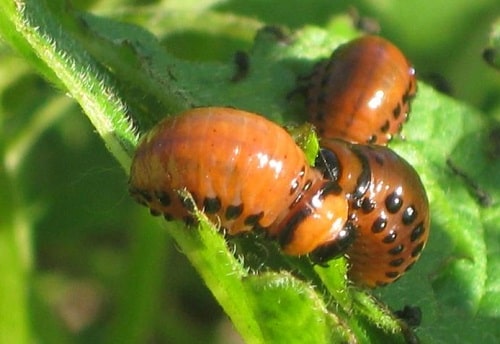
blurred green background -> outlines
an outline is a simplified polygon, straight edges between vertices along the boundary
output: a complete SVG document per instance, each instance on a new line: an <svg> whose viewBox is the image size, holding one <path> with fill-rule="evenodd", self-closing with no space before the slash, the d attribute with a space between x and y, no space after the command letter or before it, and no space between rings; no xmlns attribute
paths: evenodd
<svg viewBox="0 0 500 344"><path fill-rule="evenodd" d="M16 178L16 192L27 216L27 227L32 226L33 252L31 259L35 272L32 281L34 331L40 343L85 343L104 342L137 343L239 343L238 336L201 280L156 220L151 217L128 196L126 174L110 155L77 105L46 82L4 45L0 45L0 115L3 140L24 131L27 135L18 139L18 152L27 149L21 173ZM477 108L495 122L500 119L500 74L486 65L481 56L494 20L500 16L500 5L497 0L347 1L313 0L179 1L83 0L71 2L76 8L99 15L140 25L156 34L169 52L187 60L231 62L236 50L250 50L256 30L266 24L280 24L292 30L311 25L323 26L334 16L356 8L360 15L372 18L381 26L380 34L396 43L414 63L421 78L452 96ZM220 20L224 24L214 28L203 20L206 16ZM121 332L126 326L128 338L121 338ZM27 122L34 123L28 128L24 127ZM135 321L123 323L124 318ZM38 116L40 121L29 120ZM131 312L128 317L119 316Z"/></svg>

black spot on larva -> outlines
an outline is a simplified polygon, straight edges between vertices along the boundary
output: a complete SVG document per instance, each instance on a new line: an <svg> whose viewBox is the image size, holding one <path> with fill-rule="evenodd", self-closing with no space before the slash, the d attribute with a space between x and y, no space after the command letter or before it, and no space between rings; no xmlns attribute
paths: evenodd
<svg viewBox="0 0 500 344"><path fill-rule="evenodd" d="M148 203L151 203L153 200L153 196L148 192L144 190L136 190L135 194L141 195L139 196Z"/></svg>
<svg viewBox="0 0 500 344"><path fill-rule="evenodd" d="M225 214L225 218L228 220L232 220L237 218L242 214L243 210L243 204L239 204L241 205L231 205L227 207Z"/></svg>
<svg viewBox="0 0 500 344"><path fill-rule="evenodd" d="M315 99L312 99L312 98L309 94L306 99L306 107L309 107L316 103Z"/></svg>
<svg viewBox="0 0 500 344"><path fill-rule="evenodd" d="M414 242L420 238L425 231L425 226L424 228L423 222L420 222L412 231L410 238L411 241Z"/></svg>
<svg viewBox="0 0 500 344"><path fill-rule="evenodd" d="M389 250L388 253L391 255L397 255L404 251L404 245L400 245L402 244L399 245L394 247Z"/></svg>
<svg viewBox="0 0 500 344"><path fill-rule="evenodd" d="M328 97L327 96L325 92L321 92L318 94L317 101L319 105L323 105L325 104ZM322 83L323 84L323 82L328 83L328 80L323 78ZM322 85L322 89L324 86L324 85Z"/></svg>
<svg viewBox="0 0 500 344"><path fill-rule="evenodd" d="M399 102L393 110L393 116L395 120L396 118L396 120L400 117L402 110L400 103Z"/></svg>
<svg viewBox="0 0 500 344"><path fill-rule="evenodd" d="M377 140L377 136L373 134L373 135L370 136L367 141L368 144L372 144L376 142Z"/></svg>
<svg viewBox="0 0 500 344"><path fill-rule="evenodd" d="M411 263L405 268L405 272L409 271L414 265L415 263L415 261Z"/></svg>
<svg viewBox="0 0 500 344"><path fill-rule="evenodd" d="M325 116L327 115L325 111L321 108L317 110L316 116L316 120L319 121L324 121ZM320 103L319 105L318 103L319 106L324 105Z"/></svg>
<svg viewBox="0 0 500 344"><path fill-rule="evenodd" d="M221 208L221 202L219 197L214 197L212 198L206 197L203 202L203 207L205 212L209 214L214 214L218 212Z"/></svg>
<svg viewBox="0 0 500 344"><path fill-rule="evenodd" d="M325 72L325 74L324 72L325 78L329 78L329 77L331 74L331 70L337 63L337 59L335 58L342 50L341 48L333 51L330 58L318 64L321 67L325 67L323 68Z"/></svg>
<svg viewBox="0 0 500 344"><path fill-rule="evenodd" d="M392 279L397 277L401 274L398 272L394 271L390 271L385 273L385 276Z"/></svg>
<svg viewBox="0 0 500 344"><path fill-rule="evenodd" d="M303 191L305 191L309 190L313 183L312 184L312 180L307 180L303 187Z"/></svg>
<svg viewBox="0 0 500 344"><path fill-rule="evenodd" d="M336 183L328 180L323 183L323 184L316 193L317 196L321 199L322 199L327 195L331 194L335 195L339 195L342 191L341 187ZM297 196L289 207L290 210L294 208L297 204L299 204L304 197L304 191L297 195ZM315 207L312 204L311 207Z"/></svg>
<svg viewBox="0 0 500 344"><path fill-rule="evenodd" d="M352 193L352 197L355 199L360 199L366 192L370 185L371 181L371 169L370 164L366 156L360 149L353 145L352 150L360 162L362 167L361 172L356 181L356 189Z"/></svg>
<svg viewBox="0 0 500 344"><path fill-rule="evenodd" d="M382 242L387 244L392 243L396 240L397 236L397 232L393 230L391 230L382 240Z"/></svg>
<svg viewBox="0 0 500 344"><path fill-rule="evenodd" d="M138 194L139 190L131 185L129 185L129 187L128 191L130 195L134 195Z"/></svg>
<svg viewBox="0 0 500 344"><path fill-rule="evenodd" d="M387 224L387 218L383 217L384 216L379 216L373 223L371 229L372 232L375 233L379 233L383 231L386 228Z"/></svg>
<svg viewBox="0 0 500 344"><path fill-rule="evenodd" d="M319 81L320 89L322 92L320 92L320 96L326 96L324 91L322 90L325 90L329 84L330 80L327 73L323 73ZM321 64L317 66L317 67L321 67Z"/></svg>
<svg viewBox="0 0 500 344"><path fill-rule="evenodd" d="M392 193L386 197L385 204L388 211L393 214L398 212L402 206L403 202L402 198L395 192Z"/></svg>
<svg viewBox="0 0 500 344"><path fill-rule="evenodd" d="M283 228L279 234L278 240L281 246L284 247L293 241L294 237L294 233L297 228L301 222L305 220L306 218L312 214L312 209L308 207L302 207L296 211L287 222L283 224Z"/></svg>
<svg viewBox="0 0 500 344"><path fill-rule="evenodd" d="M323 199L326 195L330 195L330 194L334 195L338 195L342 192L342 188L336 183L330 181L326 181L321 187L318 191L317 193L320 199Z"/></svg>
<svg viewBox="0 0 500 344"><path fill-rule="evenodd" d="M257 224L264 215L264 212L260 212L260 213L247 216L244 221L244 224L248 226L253 226L257 225Z"/></svg>
<svg viewBox="0 0 500 344"><path fill-rule="evenodd" d="M398 267L404 262L404 258L400 258L393 260L389 262L389 265L394 267Z"/></svg>
<svg viewBox="0 0 500 344"><path fill-rule="evenodd" d="M303 193L299 193L290 205L289 208L290 209L294 208L299 202L303 199L304 195Z"/></svg>
<svg viewBox="0 0 500 344"><path fill-rule="evenodd" d="M164 215L163 216L166 221L173 221L174 219L174 217L169 213L164 213Z"/></svg>
<svg viewBox="0 0 500 344"><path fill-rule="evenodd" d="M196 220L193 216L189 215L187 215L183 217L183 220L186 226L191 226L195 225L197 221Z"/></svg>
<svg viewBox="0 0 500 344"><path fill-rule="evenodd" d="M357 215L353 213L349 213L348 216L348 220L353 222L357 222L358 220L358 219Z"/></svg>
<svg viewBox="0 0 500 344"><path fill-rule="evenodd" d="M185 197L181 195L178 195L179 200L184 208L185 209L189 212L194 212L196 208L196 204L195 204L193 199L189 197Z"/></svg>
<svg viewBox="0 0 500 344"><path fill-rule="evenodd" d="M422 242L413 248L413 249L410 256L415 257L419 256L422 251L424 247L424 242Z"/></svg>
<svg viewBox="0 0 500 344"><path fill-rule="evenodd" d="M354 202L352 202L352 209L356 210L361 208L362 201L364 200L361 199L354 199Z"/></svg>
<svg viewBox="0 0 500 344"><path fill-rule="evenodd" d="M299 186L300 185L298 180L296 179L294 179L291 183L289 194L289 195L293 195L297 190Z"/></svg>
<svg viewBox="0 0 500 344"><path fill-rule="evenodd" d="M315 249L310 255L311 260L316 263L320 264L337 257L345 253L345 250L355 241L356 228L351 222L347 222L342 230L338 234L337 238L330 242Z"/></svg>
<svg viewBox="0 0 500 344"><path fill-rule="evenodd" d="M378 154L374 154L374 159L377 164L382 167L384 166L384 160L382 156Z"/></svg>
<svg viewBox="0 0 500 344"><path fill-rule="evenodd" d="M390 123L389 121L385 121L385 122L381 128L380 126L380 131L383 133L387 133L390 127Z"/></svg>
<svg viewBox="0 0 500 344"><path fill-rule="evenodd" d="M140 204L147 207L148 205L148 203L143 199L141 198L143 197L135 196L135 200Z"/></svg>
<svg viewBox="0 0 500 344"><path fill-rule="evenodd" d="M171 199L168 193L161 191L156 191L155 194L156 197L161 204L162 206L167 207L171 204Z"/></svg>
<svg viewBox="0 0 500 344"><path fill-rule="evenodd" d="M406 208L405 209L402 216L402 221L404 225L408 225L412 223L416 218L418 213L413 205L411 205Z"/></svg>
<svg viewBox="0 0 500 344"><path fill-rule="evenodd" d="M158 216L162 214L160 211L154 209L150 209L150 214L153 216Z"/></svg>
<svg viewBox="0 0 500 344"><path fill-rule="evenodd" d="M339 178L342 172L342 167L340 163L336 154L332 151L328 149L321 148L317 157L315 161L315 166L318 170L322 172L324 178L329 179L333 181L338 181Z"/></svg>
<svg viewBox="0 0 500 344"><path fill-rule="evenodd" d="M376 203L375 201L368 198L364 198L361 204L361 208L364 214L368 214L372 212L375 208L376 207Z"/></svg>
<svg viewBox="0 0 500 344"><path fill-rule="evenodd" d="M269 238L271 237L269 231L269 225L268 227L264 227L257 223L253 228L252 231L256 236L263 238ZM275 237L276 236L272 237L275 238Z"/></svg>
<svg viewBox="0 0 500 344"><path fill-rule="evenodd" d="M402 100L404 104L409 103L410 100L414 97L414 93L410 91L412 90L411 89L415 88L415 87L413 83L414 82L410 82L408 91L404 94Z"/></svg>

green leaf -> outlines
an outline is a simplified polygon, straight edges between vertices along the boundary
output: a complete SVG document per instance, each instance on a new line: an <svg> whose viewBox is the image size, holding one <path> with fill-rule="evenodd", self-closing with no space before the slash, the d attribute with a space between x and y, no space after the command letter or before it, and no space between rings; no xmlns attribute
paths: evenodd
<svg viewBox="0 0 500 344"><path fill-rule="evenodd" d="M253 307L255 311L255 316L259 322L266 343L288 343L292 342L305 343L335 343L354 340L347 327L335 314L329 313L324 303L311 286L289 275L285 272L279 273L265 273L250 276L245 279L245 285L250 294L250 298L253 302Z"/></svg>
<svg viewBox="0 0 500 344"><path fill-rule="evenodd" d="M28 298L27 290L23 287L27 284L30 262L30 254L29 247L23 246L29 242L22 239L19 243L17 236L28 235L29 225L26 221L26 216L17 210L18 200L16 200L16 191L14 181L4 168L0 168L0 186L2 193L0 200L0 276L0 309L4 310L0 316L0 342L29 343L31 334L28 323L29 317L27 304ZM0 145L0 157L3 157L4 147L1 140Z"/></svg>
<svg viewBox="0 0 500 344"><path fill-rule="evenodd" d="M483 52L483 57L487 63L498 70L500 69L500 18L496 18L498 19L493 23L490 35L489 44Z"/></svg>
<svg viewBox="0 0 500 344"><path fill-rule="evenodd" d="M319 150L319 141L317 136L313 125L309 123L305 123L299 126L293 125L287 125L286 129L290 134L299 147L305 152L307 161L310 165L314 166L315 160Z"/></svg>

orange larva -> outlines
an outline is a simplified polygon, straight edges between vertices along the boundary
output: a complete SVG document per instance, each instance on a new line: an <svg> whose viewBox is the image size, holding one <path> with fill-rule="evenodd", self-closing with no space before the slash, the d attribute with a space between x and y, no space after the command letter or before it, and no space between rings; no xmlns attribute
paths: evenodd
<svg viewBox="0 0 500 344"><path fill-rule="evenodd" d="M350 144L340 140L321 140L322 150L317 159L317 166L324 172L325 176L336 181L346 191L350 206L350 219L356 228L355 242L345 251L350 265L348 276L355 283L369 287L381 286L393 282L413 266L419 257L427 241L430 223L428 199L423 185L416 171L404 159L388 148L383 146Z"/></svg>
<svg viewBox="0 0 500 344"><path fill-rule="evenodd" d="M340 46L333 53L331 58L318 64L309 78L306 90L306 102L310 121L318 128L319 135L324 138L340 138L351 142L364 143L385 144L399 131L406 120L410 109L409 103L416 93L416 85L415 70L398 48L388 41L378 36L364 36Z"/></svg>
<svg viewBox="0 0 500 344"><path fill-rule="evenodd" d="M331 256L341 253L352 237L351 225L347 222L348 209L347 200L342 189L333 181L323 178L322 173L308 166L304 154L284 129L261 116L232 108L210 107L189 110L177 116L166 118L144 137L137 150L132 163L129 185L130 192L137 201L149 207L153 214L162 215L167 219L183 219L190 222L192 209L178 194L177 190L186 190L191 193L196 204L214 223L219 224L231 235L255 229L263 229L272 237L277 239L285 252L292 255L301 255L320 250Z"/></svg>

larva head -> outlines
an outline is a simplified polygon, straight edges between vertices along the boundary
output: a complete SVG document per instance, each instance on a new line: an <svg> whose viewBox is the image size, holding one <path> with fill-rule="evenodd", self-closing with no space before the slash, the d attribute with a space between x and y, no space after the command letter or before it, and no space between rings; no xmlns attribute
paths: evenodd
<svg viewBox="0 0 500 344"><path fill-rule="evenodd" d="M340 140L325 140L326 147L321 148L316 158L315 165L318 170L322 173L324 178L334 181L346 192L347 198L351 201L358 199L366 192L370 184L371 172L368 162L352 145Z"/></svg>

